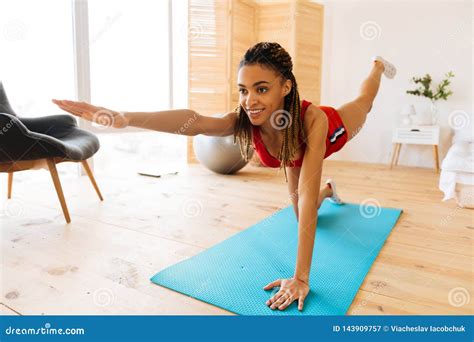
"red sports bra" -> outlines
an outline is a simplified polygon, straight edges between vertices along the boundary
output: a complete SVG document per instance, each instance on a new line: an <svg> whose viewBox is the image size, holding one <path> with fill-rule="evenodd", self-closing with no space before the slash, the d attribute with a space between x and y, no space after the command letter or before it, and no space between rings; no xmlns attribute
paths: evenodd
<svg viewBox="0 0 474 342"><path fill-rule="evenodd" d="M281 163L279 160L270 154L264 144L260 134L260 130L258 126L252 126L252 134L253 144L256 151L261 161L265 166L275 168L279 168ZM302 154L300 159L290 162L288 166L291 167L301 167L302 165L306 145L299 136L300 145L302 149ZM303 122L304 115L306 110L311 103L303 99L301 110L301 119Z"/></svg>

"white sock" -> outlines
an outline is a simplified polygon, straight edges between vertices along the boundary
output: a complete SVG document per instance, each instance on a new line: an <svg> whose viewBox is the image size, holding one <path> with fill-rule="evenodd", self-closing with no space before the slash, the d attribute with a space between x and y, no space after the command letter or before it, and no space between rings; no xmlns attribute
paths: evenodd
<svg viewBox="0 0 474 342"><path fill-rule="evenodd" d="M397 71L394 65L386 60L380 56L376 56L372 57L373 62L374 61L381 61L384 66L384 74L387 78L391 79L395 76Z"/></svg>
<svg viewBox="0 0 474 342"><path fill-rule="evenodd" d="M329 197L329 199L332 203L339 204L339 205L344 203L343 202L338 195L336 191L336 186L335 182L331 179L327 179L326 182L332 190L333 193L331 197Z"/></svg>

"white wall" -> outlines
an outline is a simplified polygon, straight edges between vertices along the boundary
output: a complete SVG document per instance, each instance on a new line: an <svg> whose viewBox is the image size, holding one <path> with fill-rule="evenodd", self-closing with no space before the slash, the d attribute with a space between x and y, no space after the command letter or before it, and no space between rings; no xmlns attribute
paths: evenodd
<svg viewBox="0 0 474 342"><path fill-rule="evenodd" d="M371 55L381 55L394 62L399 72L394 80L384 78L373 108L362 131L338 153L329 158L337 160L346 160L379 163L388 163L391 155L391 129L401 122L399 114L404 104L413 103L419 112L428 108L429 100L406 94L406 90L415 88L410 79L414 76L422 76L427 73L431 74L436 85L450 69L455 75L451 88L454 94L446 101L442 100L439 103L442 138L440 145L441 161L450 145L452 132L448 122L448 115L455 110L462 110L472 114L473 103L472 86L473 73L472 60L473 38L472 27L473 13L471 1L344 1L315 1L325 4L325 27L323 60L322 99L321 104L337 107L357 96L360 84L371 68ZM400 156L400 164L425 167L433 167L433 156L431 147L411 145L407 148L403 147ZM362 35L360 29L369 21L375 22L375 39L370 40L370 34Z"/></svg>

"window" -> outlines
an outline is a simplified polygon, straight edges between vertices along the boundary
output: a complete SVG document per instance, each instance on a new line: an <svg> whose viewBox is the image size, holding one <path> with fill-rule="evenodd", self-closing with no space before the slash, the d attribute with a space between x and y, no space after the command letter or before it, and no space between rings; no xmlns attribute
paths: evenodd
<svg viewBox="0 0 474 342"><path fill-rule="evenodd" d="M170 47L169 14L168 1L141 0L137 1L127 0L89 0L89 28L91 91L91 102L100 105L117 110L138 111L156 111L170 108L171 101L170 66ZM165 163L185 163L186 141L184 137L161 133L146 131L133 132L115 131L116 134L100 134L102 148L95 158L97 171L109 174L123 171L128 172L148 170L152 171ZM128 166L129 170L124 170L124 165Z"/></svg>
<svg viewBox="0 0 474 342"><path fill-rule="evenodd" d="M72 5L70 1L52 0L1 0L0 5L0 75L13 108L20 116L39 116L57 114L61 111L51 102L51 98L74 98L74 77L72 27Z"/></svg>
<svg viewBox="0 0 474 342"><path fill-rule="evenodd" d="M135 1L129 0L89 0L89 31L90 53L91 93L91 102L121 110L146 111L168 109L170 104L169 60L170 56L169 45L169 26L168 1L142 0Z"/></svg>
<svg viewBox="0 0 474 342"><path fill-rule="evenodd" d="M171 81L174 75L170 75L171 56L170 45L170 1L140 0L87 0L88 20L73 15L75 1L85 2L85 0L1 0L0 6L0 75L13 107L20 116L40 116L64 113L49 101L53 98L75 99L74 50L74 20L81 20L86 23L89 34L88 41L79 35L78 44L89 44L90 84L85 85L90 89L91 103L119 110L138 111L154 111L171 108L172 89L185 84L183 70L187 70L187 60L183 56L185 52L173 59L174 68L179 71L179 80ZM186 156L186 139L182 136L146 131L132 132L94 129L101 141L101 149L95 157L96 173L111 170L121 170L120 166L125 161L139 170L142 164L175 162L184 163ZM58 168L61 173L75 174L75 164L61 164ZM186 12L185 1L178 1L172 6L181 12L175 17L182 21L182 13ZM182 109L188 105L182 94L175 106ZM179 37L185 39L186 25L182 22L179 27ZM181 38L177 45L187 45Z"/></svg>

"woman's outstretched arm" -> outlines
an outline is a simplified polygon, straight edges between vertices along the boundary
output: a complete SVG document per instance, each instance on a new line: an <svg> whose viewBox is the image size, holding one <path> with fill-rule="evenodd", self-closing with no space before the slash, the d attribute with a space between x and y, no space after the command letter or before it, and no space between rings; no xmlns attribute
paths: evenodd
<svg viewBox="0 0 474 342"><path fill-rule="evenodd" d="M309 292L309 282L312 258L316 231L318 208L318 201L324 156L326 149L326 140L328 125L326 114L312 105L306 111L304 124L306 136L306 148L298 184L299 199L298 200L299 219L298 224L298 245L295 272L293 277L289 279L277 279L264 287L265 291L279 286L280 290L265 303L273 309L283 310L287 307L294 301L298 301L298 309L302 311L304 301Z"/></svg>
<svg viewBox="0 0 474 342"><path fill-rule="evenodd" d="M80 102L64 100L53 100L54 103L64 110L83 119L107 126L117 128L124 128L128 126L132 126L147 129L163 132L191 136L201 134L213 136L225 136L233 134L235 122L237 118L236 112L231 112L222 117L214 117L201 115L190 109L184 109L168 110L153 112L120 112L102 107L97 106L84 102Z"/></svg>
<svg viewBox="0 0 474 342"><path fill-rule="evenodd" d="M298 246L297 257L295 271L295 278L309 284L311 265L318 215L318 201L319 197L323 163L326 150L326 139L328 128L327 116L322 111L316 115L312 125L308 130L307 137L307 147L305 153L298 186L300 190L299 203Z"/></svg>
<svg viewBox="0 0 474 342"><path fill-rule="evenodd" d="M286 167L286 171L288 176L288 185L289 197L293 206L293 207L297 221L299 220L299 211L298 202L299 198L298 191L298 182L300 174L301 169L296 167Z"/></svg>

